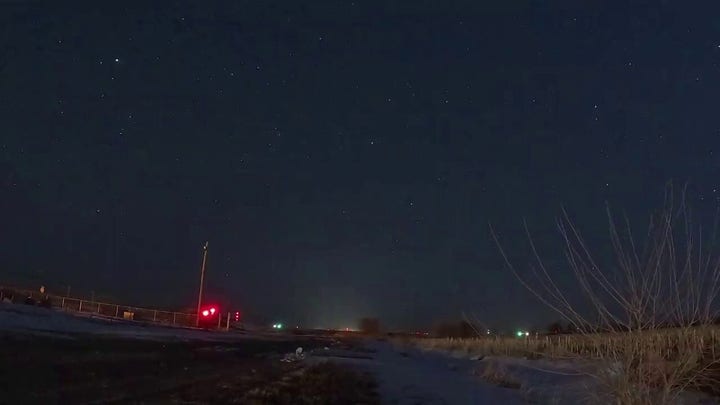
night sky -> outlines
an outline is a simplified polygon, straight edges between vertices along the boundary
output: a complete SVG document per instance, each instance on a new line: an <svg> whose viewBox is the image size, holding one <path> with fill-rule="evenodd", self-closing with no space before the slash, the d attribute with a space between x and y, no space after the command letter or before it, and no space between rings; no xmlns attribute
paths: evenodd
<svg viewBox="0 0 720 405"><path fill-rule="evenodd" d="M592 243L608 242L604 205L606 201L640 223L661 200L666 181L688 182L691 202L700 210L712 211L720 200L720 6L715 2L645 1L616 7L609 2L485 1L388 2L338 1L88 2L0 1L0 281L74 292L129 304L192 309L196 298L202 243L209 241L207 296L258 320L276 320L308 326L354 326L360 316L378 316L387 327L422 327L469 312L496 328L542 325L555 319L504 268L487 226L496 226L507 249L522 253L524 217L563 281L570 281L557 258L563 255L553 222L564 205ZM518 252L520 268L528 259Z"/></svg>

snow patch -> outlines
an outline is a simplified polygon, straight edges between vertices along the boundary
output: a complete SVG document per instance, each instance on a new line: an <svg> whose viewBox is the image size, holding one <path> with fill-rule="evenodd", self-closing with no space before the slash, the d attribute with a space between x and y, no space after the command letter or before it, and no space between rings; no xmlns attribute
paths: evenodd
<svg viewBox="0 0 720 405"><path fill-rule="evenodd" d="M0 303L0 332L18 333L35 336L43 336L61 338L71 338L78 334L89 334L116 337L140 339L165 340L171 339L180 340L231 341L241 339L246 336L238 333L223 333L187 328L170 327L142 324L135 322L98 317L85 314L77 314L25 305L17 304Z"/></svg>
<svg viewBox="0 0 720 405"><path fill-rule="evenodd" d="M398 351L389 343L377 342L369 345L370 351L361 356L352 351L329 350L319 356L310 357L314 361L332 361L349 365L372 373L377 379L379 393L384 402L401 405L418 404L505 404L509 405L526 404L521 391L494 386L485 382L478 376L474 374L472 365L477 362L417 351Z"/></svg>

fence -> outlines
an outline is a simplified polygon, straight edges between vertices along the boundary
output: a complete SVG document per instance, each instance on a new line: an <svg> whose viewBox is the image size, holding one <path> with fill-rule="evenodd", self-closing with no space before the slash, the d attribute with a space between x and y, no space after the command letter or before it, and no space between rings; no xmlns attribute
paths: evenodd
<svg viewBox="0 0 720 405"><path fill-rule="evenodd" d="M134 321L155 323L164 325L186 327L195 327L197 315L188 313L167 311L108 303L69 297L48 294L46 295L28 290L0 286L0 301L9 300L15 303L23 303L28 299L39 302L46 297L45 305L71 312L90 314L103 317L123 319Z"/></svg>

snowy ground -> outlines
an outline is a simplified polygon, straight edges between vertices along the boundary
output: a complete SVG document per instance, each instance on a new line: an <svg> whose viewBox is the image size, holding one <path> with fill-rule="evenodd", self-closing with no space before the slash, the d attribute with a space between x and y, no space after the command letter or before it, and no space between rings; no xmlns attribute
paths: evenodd
<svg viewBox="0 0 720 405"><path fill-rule="evenodd" d="M0 308L0 403L66 403L70 404L153 403L173 404L188 403L267 403L255 399L285 393L274 388L280 386L287 391L302 392L308 379L288 380L303 364L280 362L283 355L301 345L310 350L328 340L314 338L250 335L153 326L84 317L41 308L19 305L3 304ZM334 370L315 369L306 373L319 381ZM330 397L336 392L321 389L312 394L321 398ZM347 386L356 386L354 376L346 373L343 380Z"/></svg>
<svg viewBox="0 0 720 405"><path fill-rule="evenodd" d="M384 403L405 404L513 404L525 403L522 390L502 388L486 383L472 372L478 362L416 351L401 352L388 343L374 342L354 342L350 344L337 342L329 350L305 348L311 352L302 363L309 366L316 362L327 360L344 365L349 365L372 374L378 383L378 391ZM167 342L229 342L248 339L247 335L147 325L101 318L94 318L24 305L0 304L0 335L39 337L53 340L84 341L89 335L113 339L119 338L162 343ZM101 353L115 354L115 343L110 344L100 343ZM85 352L79 352L68 359L72 364L75 358L84 358ZM151 349L142 349L154 353L160 350L151 345ZM192 367L212 367L210 363ZM279 358L271 362L280 364ZM49 355L55 360L58 355ZM74 381L69 386L76 386Z"/></svg>
<svg viewBox="0 0 720 405"><path fill-rule="evenodd" d="M566 404L605 403L596 379L587 373L594 365L573 360L531 360L519 358L491 357L481 359L443 353L399 348L389 343L373 342L366 345L367 351L339 351L331 349L314 355L314 361L328 357L332 361L353 365L376 376L380 395L384 403L397 404L509 404ZM699 394L687 394L677 404L716 404L719 402ZM485 369L490 367L499 371L503 381L513 383L508 384L488 382L483 376ZM513 386L506 389L502 385Z"/></svg>
<svg viewBox="0 0 720 405"><path fill-rule="evenodd" d="M525 404L521 391L497 387L484 382L477 376L472 374L473 366L472 362L427 353L399 351L388 343L373 343L368 346L369 351L365 353L365 358L354 359L349 356L335 357L329 354L334 361L354 365L376 376L380 396L386 403L403 405L410 404Z"/></svg>
<svg viewBox="0 0 720 405"><path fill-rule="evenodd" d="M221 333L189 328L167 327L136 322L112 319L101 317L95 317L85 314L77 314L18 304L0 303L0 333L7 333L30 334L36 336L42 335L50 337L69 338L79 334L86 334L106 336L111 337L162 340L187 340L230 341L240 339L245 335L238 333Z"/></svg>
<svg viewBox="0 0 720 405"><path fill-rule="evenodd" d="M384 403L405 405L414 404L527 404L526 391L522 389L504 388L485 382L477 373L481 362L414 350L399 350L389 343L378 342L366 345L367 351L340 351L332 349L324 352L320 351L312 356L314 362L328 359L332 361L350 365L369 372L377 378L379 394Z"/></svg>
<svg viewBox="0 0 720 405"><path fill-rule="evenodd" d="M135 383L134 370L149 369L158 365L179 363L158 374L149 373L142 389L154 388L162 375L188 374L188 370L199 370L191 378L207 378L208 373L219 373L236 377L248 371L249 356L276 350L289 350L302 342L289 336L284 338L167 327L83 316L35 307L1 303L0 308L0 336L6 346L6 360L16 355L17 365L5 367L26 369L27 353L36 353L40 348L49 352L38 356L38 365L48 358L60 363L43 369L50 375L61 369L60 375L70 375L77 367L66 365L87 361L94 365L99 359L109 364L92 368L93 378L112 364L122 365L130 360L139 362L127 366L128 378L118 381L115 392L126 392L125 387ZM327 338L306 338L305 359L291 364L302 367L329 361L368 373L374 377L382 403L405 405L410 404L575 404L591 402L598 397L598 384L585 372L590 365L576 361L534 360L515 358L493 358L473 359L465 355L424 351L371 340L336 341L332 345ZM269 369L267 376L253 377L259 385L283 375L293 368L278 368L282 356L272 357L254 361L252 370ZM196 344L235 350L242 346L247 353L233 360L222 354L216 356ZM236 395L248 390L247 378L243 377L242 382L224 385L220 391ZM56 395L80 395L72 391L84 377L57 386ZM204 398L219 391L213 389L199 394L194 387L189 393L185 390L182 395L194 398ZM501 380L492 382L482 376L488 367L498 371ZM152 346L127 346L119 340L145 342ZM691 404L716 402L689 397L682 403ZM169 388L163 392L182 393L166 378ZM98 347L89 351L77 349L87 342ZM42 346L26 343L34 339L44 339ZM60 341L79 342L67 349ZM148 359L135 359L144 349ZM87 341L88 337L102 337L103 341ZM109 394L104 391L93 393L100 396ZM47 381L60 381L56 376ZM239 347L233 343L243 341Z"/></svg>

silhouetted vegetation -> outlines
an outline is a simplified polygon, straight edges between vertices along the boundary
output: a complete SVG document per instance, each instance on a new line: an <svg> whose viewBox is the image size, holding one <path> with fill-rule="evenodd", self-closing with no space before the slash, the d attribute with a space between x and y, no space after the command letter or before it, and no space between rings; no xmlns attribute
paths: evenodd
<svg viewBox="0 0 720 405"><path fill-rule="evenodd" d="M477 333L474 327L468 321L460 321L456 322L449 322L438 324L433 330L433 334L435 337L456 338L467 338L476 337Z"/></svg>
<svg viewBox="0 0 720 405"><path fill-rule="evenodd" d="M381 327L379 319L370 317L365 317L360 320L359 324L359 328L362 333L370 335L378 335L381 331Z"/></svg>
<svg viewBox="0 0 720 405"><path fill-rule="evenodd" d="M564 332L564 330L561 322L554 322L548 326L547 331L550 334L559 334Z"/></svg>

